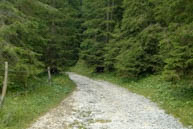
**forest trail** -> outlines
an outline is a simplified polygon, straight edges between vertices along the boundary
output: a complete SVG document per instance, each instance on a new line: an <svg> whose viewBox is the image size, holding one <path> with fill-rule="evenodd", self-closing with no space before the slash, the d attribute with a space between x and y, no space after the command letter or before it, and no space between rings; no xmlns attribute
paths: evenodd
<svg viewBox="0 0 193 129"><path fill-rule="evenodd" d="M185 129L180 122L173 117L167 114L162 110L157 107L157 105L142 96L132 93L125 89L104 81L98 81L73 73L68 73L70 77L77 85L77 90L60 104L59 106L37 120L29 129Z"/></svg>

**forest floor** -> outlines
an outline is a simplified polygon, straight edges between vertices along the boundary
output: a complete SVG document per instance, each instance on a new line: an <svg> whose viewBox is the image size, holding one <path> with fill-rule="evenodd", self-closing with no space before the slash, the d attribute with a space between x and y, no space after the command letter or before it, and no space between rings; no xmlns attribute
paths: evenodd
<svg viewBox="0 0 193 129"><path fill-rule="evenodd" d="M87 77L72 73L69 73L70 78L75 82L77 86L77 90L75 91L56 108L49 112L45 115L39 118L29 129L91 129L151 129L185 129L181 123L176 119L172 116L167 114L162 110L154 103L142 96L130 92L126 89L112 84L108 82L98 80L94 80Z"/></svg>

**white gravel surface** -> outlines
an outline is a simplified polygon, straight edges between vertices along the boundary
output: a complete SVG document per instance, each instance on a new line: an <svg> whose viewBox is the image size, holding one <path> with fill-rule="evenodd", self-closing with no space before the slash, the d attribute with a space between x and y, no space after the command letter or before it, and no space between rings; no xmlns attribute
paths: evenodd
<svg viewBox="0 0 193 129"><path fill-rule="evenodd" d="M83 76L72 73L68 73L70 77L77 85L77 89L73 94L66 99L56 108L46 114L37 120L29 129L185 129L180 122L173 117L167 114L162 110L157 107L157 105L142 96L132 93L125 89L104 81L99 81L93 80Z"/></svg>

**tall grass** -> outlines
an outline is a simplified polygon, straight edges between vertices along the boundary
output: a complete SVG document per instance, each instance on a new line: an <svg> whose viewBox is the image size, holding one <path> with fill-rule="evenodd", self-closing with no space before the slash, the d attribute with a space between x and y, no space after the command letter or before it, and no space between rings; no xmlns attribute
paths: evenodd
<svg viewBox="0 0 193 129"><path fill-rule="evenodd" d="M75 87L75 84L65 75L59 75L53 77L53 84L51 87L47 82L47 77L41 77L39 81L31 81L27 89L23 90L15 90L9 91L5 101L3 109L0 110L0 129L24 129L26 128L40 116L42 115L60 103L68 94L72 92Z"/></svg>

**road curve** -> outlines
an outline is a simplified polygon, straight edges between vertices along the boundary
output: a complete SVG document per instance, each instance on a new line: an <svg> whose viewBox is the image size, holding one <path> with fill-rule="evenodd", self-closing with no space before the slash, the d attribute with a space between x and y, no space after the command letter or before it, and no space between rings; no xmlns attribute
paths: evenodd
<svg viewBox="0 0 193 129"><path fill-rule="evenodd" d="M172 116L168 115L162 110L157 107L157 105L142 96L132 93L125 89L104 81L93 80L89 78L73 73L68 73L70 77L77 85L77 90L70 96L62 102L59 106L37 120L29 129L185 129L179 121Z"/></svg>

